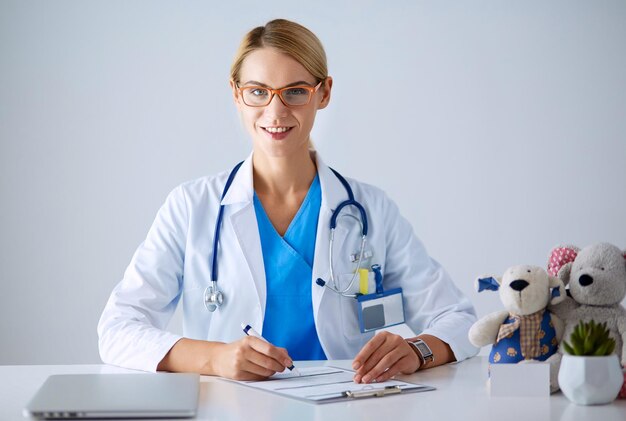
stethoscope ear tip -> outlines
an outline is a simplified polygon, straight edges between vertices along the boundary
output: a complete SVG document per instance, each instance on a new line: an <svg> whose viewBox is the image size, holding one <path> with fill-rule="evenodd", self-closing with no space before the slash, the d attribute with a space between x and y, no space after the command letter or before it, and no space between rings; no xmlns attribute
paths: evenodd
<svg viewBox="0 0 626 421"><path fill-rule="evenodd" d="M326 283L326 282L320 278L319 277L316 281L316 284L322 287L324 287Z"/></svg>

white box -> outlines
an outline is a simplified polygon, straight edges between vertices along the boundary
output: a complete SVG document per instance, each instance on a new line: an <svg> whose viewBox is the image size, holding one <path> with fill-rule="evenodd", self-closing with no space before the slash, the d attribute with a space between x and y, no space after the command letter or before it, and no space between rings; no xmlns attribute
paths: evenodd
<svg viewBox="0 0 626 421"><path fill-rule="evenodd" d="M490 364L490 382L489 393L490 397L550 397L550 365L546 363L503 364Z"/></svg>

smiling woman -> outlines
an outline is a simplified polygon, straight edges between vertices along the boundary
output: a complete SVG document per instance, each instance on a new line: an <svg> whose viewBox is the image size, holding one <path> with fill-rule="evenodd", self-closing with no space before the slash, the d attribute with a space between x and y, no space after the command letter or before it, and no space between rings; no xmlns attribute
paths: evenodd
<svg viewBox="0 0 626 421"><path fill-rule="evenodd" d="M326 165L310 146L310 134L318 111L328 107L333 86L322 45L314 34L297 23L278 19L247 33L231 66L231 93L243 124L252 139L252 154L230 171L184 183L170 194L157 216L145 242L138 248L123 278L113 292L99 322L100 352L104 362L147 370L189 371L238 379L262 379L292 366L294 360L354 359L355 381L367 383L469 357L478 351L468 342L467 331L475 320L474 310L440 265L430 258L397 207L380 189L342 176ZM182 295L184 310L184 338L164 330ZM420 336L409 338L377 330L404 322ZM243 335L241 323L262 332L264 339Z"/></svg>
<svg viewBox="0 0 626 421"><path fill-rule="evenodd" d="M330 89L332 85L332 79L328 77L328 69L325 51L319 39L305 27L283 19L275 19L263 27L258 27L249 32L244 38L241 43L230 70L231 86L234 82L238 87L242 80L242 68L249 55L261 49L272 49L276 52L281 52L305 70L309 79L315 78L315 93L322 84L328 83L328 97L326 104L330 98ZM313 85L304 78L284 87L303 85L309 88ZM279 95L284 104L288 103L287 95ZM308 94L306 103L292 105L306 105L311 98ZM313 146L309 140L309 147ZM269 86L260 85L266 88ZM249 62L247 67L251 67Z"/></svg>
<svg viewBox="0 0 626 421"><path fill-rule="evenodd" d="M252 138L254 147L270 156L289 156L296 149L307 148L316 113L328 105L332 86L332 78L326 76L320 80L314 76L300 63L295 59L274 47L264 46L248 53L239 71L231 81L234 98L244 125Z"/></svg>

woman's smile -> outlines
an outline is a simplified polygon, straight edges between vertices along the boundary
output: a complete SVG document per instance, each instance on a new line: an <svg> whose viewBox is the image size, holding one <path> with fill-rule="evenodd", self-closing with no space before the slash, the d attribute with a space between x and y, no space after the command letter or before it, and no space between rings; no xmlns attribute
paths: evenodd
<svg viewBox="0 0 626 421"><path fill-rule="evenodd" d="M266 126L261 128L265 133L269 137L274 140L281 140L286 138L289 134L293 127L294 126Z"/></svg>

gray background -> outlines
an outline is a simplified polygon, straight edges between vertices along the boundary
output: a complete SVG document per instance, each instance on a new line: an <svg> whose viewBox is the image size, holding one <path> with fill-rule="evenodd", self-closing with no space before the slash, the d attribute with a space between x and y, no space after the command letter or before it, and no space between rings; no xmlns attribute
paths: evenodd
<svg viewBox="0 0 626 421"><path fill-rule="evenodd" d="M170 189L186 180L227 169L250 152L250 143L239 122L228 88L228 68L243 33L277 16L297 20L316 32L326 47L335 88L330 107L320 112L312 138L325 161L345 174L383 187L398 204L434 257L445 266L482 315L501 308L497 295L474 293L472 283L477 274L501 273L510 265L524 263L544 266L551 246L566 242L583 246L604 240L626 248L626 45L626 1L314 1L216 2L176 1L0 1L0 283L0 364L83 363L98 362L96 326L101 310ZM180 317L171 326L180 331Z"/></svg>

